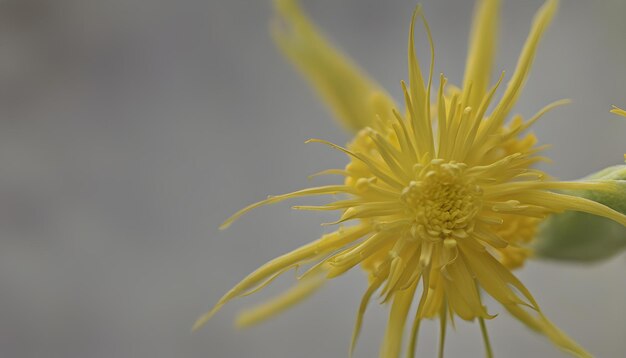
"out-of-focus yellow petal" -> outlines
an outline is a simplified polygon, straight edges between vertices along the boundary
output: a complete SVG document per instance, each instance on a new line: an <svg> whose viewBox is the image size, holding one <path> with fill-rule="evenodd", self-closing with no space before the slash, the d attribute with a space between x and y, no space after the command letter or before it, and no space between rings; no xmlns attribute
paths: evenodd
<svg viewBox="0 0 626 358"><path fill-rule="evenodd" d="M504 121L517 100L520 94L531 68L539 42L555 14L558 7L558 0L548 0L536 14L529 34L517 64L514 74L509 82L501 100L498 104L490 118L481 129L481 136L479 142L484 140L485 136L493 134L496 129L501 127Z"/></svg>
<svg viewBox="0 0 626 358"><path fill-rule="evenodd" d="M468 105L473 108L477 108L484 97L488 88L494 60L497 38L497 30L499 23L500 0L481 0L476 5L475 16L473 22L473 26L471 34L464 81L464 91L468 91L471 83L471 93L468 100Z"/></svg>
<svg viewBox="0 0 626 358"><path fill-rule="evenodd" d="M272 30L274 38L279 47L301 72L345 127L353 132L371 124L376 118L376 114L383 116L391 113L391 109L395 106L393 100L372 80L365 75L350 59L329 43L315 26L302 11L297 0L275 0L274 4L279 16L279 21L275 22ZM383 107L388 113L375 113Z"/></svg>
<svg viewBox="0 0 626 358"><path fill-rule="evenodd" d="M505 305L505 308L514 316L530 328L544 335L549 339L557 346L561 349L572 354L573 355L582 358L591 358L592 355L570 338L545 317L542 313L531 314L521 306L515 305Z"/></svg>
<svg viewBox="0 0 626 358"><path fill-rule="evenodd" d="M220 310L223 305L235 298L246 294L246 291L253 289L259 284L263 285L263 281L269 278L273 279L275 274L282 272L287 268L296 266L313 258L327 253L354 241L370 230L367 226L355 226L344 229L341 229L329 234L324 235L322 238L299 248L268 262L255 271L250 274L236 285L219 300L212 309L200 317L195 323L192 330L196 331L206 324L211 317Z"/></svg>
<svg viewBox="0 0 626 358"><path fill-rule="evenodd" d="M431 39L430 30L421 10L421 7L417 6L413 13L410 25L408 44L408 62L409 84L408 91L404 89L411 126L413 128L416 138L416 146L421 156L427 153L434 154L434 147L430 115L430 90L432 75L432 66L435 57L431 57L431 69L428 82L428 87L424 88L424 80L416 53L414 36L416 19L418 15L422 17L426 31ZM434 46L431 41L431 56L434 56ZM403 82L403 89L405 87Z"/></svg>
<svg viewBox="0 0 626 358"><path fill-rule="evenodd" d="M383 283L384 279L382 278L375 278L370 284L361 301L357 315L350 346L349 356L352 357L361 329L363 318L368 305L372 295Z"/></svg>
<svg viewBox="0 0 626 358"><path fill-rule="evenodd" d="M245 310L238 315L236 322L237 327L247 327L259 323L280 313L307 298L318 290L326 280L323 275L317 275L300 281L299 283L287 291L265 303L251 309Z"/></svg>
<svg viewBox="0 0 626 358"><path fill-rule="evenodd" d="M626 110L620 108L615 106L613 106L613 110L612 108L611 113L612 113L626 117Z"/></svg>
<svg viewBox="0 0 626 358"><path fill-rule="evenodd" d="M394 297L384 340L381 349L380 358L399 357L401 352L403 333L408 312L410 308L414 295L417 286L419 281L417 280L410 287L402 291L397 292Z"/></svg>
<svg viewBox="0 0 626 358"><path fill-rule="evenodd" d="M515 103L520 93L530 70L539 42L555 14L558 7L558 0L548 0L537 13L527 40L521 54L513 76L508 85L505 93L498 108L503 111L500 115L505 116L510 110Z"/></svg>

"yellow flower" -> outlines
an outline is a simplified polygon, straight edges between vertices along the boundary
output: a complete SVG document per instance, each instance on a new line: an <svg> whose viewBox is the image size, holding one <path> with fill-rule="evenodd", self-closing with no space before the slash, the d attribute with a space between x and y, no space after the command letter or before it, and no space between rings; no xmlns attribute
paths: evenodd
<svg viewBox="0 0 626 358"><path fill-rule="evenodd" d="M351 161L345 168L328 170L322 174L338 174L346 177L342 184L309 188L291 193L269 197L238 212L223 224L224 229L245 213L257 207L299 197L330 195L336 200L321 206L295 206L299 210L335 210L340 212L337 230L267 263L245 278L222 297L211 311L199 318L193 329L201 327L228 301L257 291L288 270L311 264L291 290L267 303L243 312L236 322L241 326L254 324L291 306L312 294L327 280L339 276L358 265L368 274L369 284L358 309L352 344L354 348L367 305L376 292L391 305L388 325L380 354L382 358L397 358L402 351L403 331L413 302L417 304L416 312L411 315L412 329L407 351L409 357L414 355L420 322L424 319L439 319L441 326L440 352L442 356L447 322L456 316L469 321L478 320L489 357L491 353L484 320L493 318L481 301L481 293L490 295L515 317L532 329L542 333L560 348L580 357L590 357L588 353L553 325L544 315L532 295L510 270L521 265L530 252L524 246L535 236L536 224L548 215L569 210L591 213L626 225L626 216L594 201L557 192L563 190L611 191L614 184L604 181L568 182L554 181L531 165L543 159L533 134L521 136L541 116L562 102L551 104L526 121L518 115L505 124L526 80L539 40L557 9L557 0L548 0L537 14L515 70L499 100L494 104L495 94L504 76L489 89L500 1L486 0L478 2L463 88L446 87L446 80L441 74L432 109L430 100L433 89L433 55L428 76L423 77L414 48L414 25L419 9L413 14L408 42L409 84L402 83L405 104L401 107L325 40L292 0L275 0L283 23L276 23L274 34L279 46L307 77L344 124L357 133L346 148L321 140L313 139L348 155ZM425 27L430 40L430 31L424 19Z"/></svg>

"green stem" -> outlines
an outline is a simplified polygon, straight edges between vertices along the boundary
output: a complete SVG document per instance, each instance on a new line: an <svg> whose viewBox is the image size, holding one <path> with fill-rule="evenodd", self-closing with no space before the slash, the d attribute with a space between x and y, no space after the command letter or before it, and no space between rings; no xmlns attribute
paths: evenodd
<svg viewBox="0 0 626 358"><path fill-rule="evenodd" d="M486 357L489 358L493 358L493 354L488 334L484 319L481 317L479 317L479 321L482 335L484 343L486 350Z"/></svg>
<svg viewBox="0 0 626 358"><path fill-rule="evenodd" d="M444 302L441 307L440 318L440 340L439 345L438 358L443 358L444 356L444 350L446 334L447 320L447 305L445 301Z"/></svg>

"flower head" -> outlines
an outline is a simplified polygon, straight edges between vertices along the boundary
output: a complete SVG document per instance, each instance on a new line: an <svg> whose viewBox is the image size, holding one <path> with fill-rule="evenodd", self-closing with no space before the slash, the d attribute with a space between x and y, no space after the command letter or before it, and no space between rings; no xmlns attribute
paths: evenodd
<svg viewBox="0 0 626 358"><path fill-rule="evenodd" d="M280 46L312 82L346 125L357 133L346 148L318 139L308 141L322 143L348 155L350 161L346 168L323 172L345 176L342 184L310 188L269 198L245 208L226 221L223 229L252 208L300 197L326 195L340 198L322 206L295 206L299 210L330 210L339 212L338 229L311 243L270 261L244 279L219 300L215 307L196 322L197 329L229 300L258 290L289 269L312 264L292 289L274 300L245 312L237 319L240 326L256 323L296 303L315 291L328 279L337 277L359 265L368 274L369 284L358 310L353 345L359 333L363 315L374 293L378 292L383 301L391 304L389 321L380 356L384 358L397 358L402 350L402 334L413 302L417 304L416 313L411 315L412 330L407 351L414 355L420 322L424 319L439 318L442 327L441 352L447 323L456 316L469 321L478 320L490 353L484 320L493 318L481 301L481 293L490 295L514 316L531 328L545 335L561 348L575 355L585 357L590 355L548 321L530 292L510 271L522 265L529 252L526 245L534 236L537 223L549 214L572 210L606 217L626 226L626 216L594 201L557 192L569 189L611 190L612 183L599 181L577 182L557 182L531 166L544 158L533 134L522 134L546 112L564 102L554 102L526 121L519 115L507 121L528 74L539 40L556 10L557 1L549 0L538 12L516 68L499 100L494 100L504 75L489 89L499 5L498 1L479 1L463 88L446 87L447 79L441 74L433 103L433 56L428 76L423 76L414 47L414 27L419 9L413 15L409 36L409 84L402 83L405 104L398 106L370 80L366 79L325 41L301 12L293 0L277 0L277 8L290 29L276 28L276 37ZM425 27L430 40L430 31L424 19Z"/></svg>

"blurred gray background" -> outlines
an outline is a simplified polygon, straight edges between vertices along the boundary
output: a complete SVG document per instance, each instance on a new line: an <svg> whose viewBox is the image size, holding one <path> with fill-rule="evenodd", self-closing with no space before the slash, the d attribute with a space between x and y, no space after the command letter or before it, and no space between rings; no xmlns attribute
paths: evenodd
<svg viewBox="0 0 626 358"><path fill-rule="evenodd" d="M224 357L346 357L357 304L365 288L365 277L356 271L334 281L309 301L261 326L238 332L232 325L236 310L278 293L294 280L289 274L259 295L232 302L199 333L189 334L193 321L241 278L267 260L314 239L327 230L318 225L327 216L289 211L290 203L252 212L224 233L216 228L227 216L248 203L266 196L308 186L307 175L322 169L344 166L346 158L323 147L303 144L306 139L316 136L343 144L348 138L299 76L277 52L267 32L272 12L270 0L255 1L143 0L5 0L0 3L0 343L0 357ZM550 114L534 127L542 143L554 144L548 152L555 162L542 168L563 179L574 179L609 165L620 163L626 148L626 122L608 113L610 103L626 105L626 4L622 1L565 0L539 51L535 67L516 111L528 116L554 99L571 98L575 103ZM626 350L626 261L623 254L603 264L579 266L533 261L519 274L550 318L598 357L623 357ZM306 9L334 40L399 99L399 80L406 78L405 50L409 19L415 0L304 0ZM473 3L465 0L423 0L425 11L432 27L437 49L436 72L444 71L452 83L461 82ZM532 333L490 301L490 312L503 314L488 324L497 357L565 357L544 339ZM497 70L512 70L540 0L508 1L504 4ZM448 333L448 357L479 357L484 355L478 326L459 322L456 332ZM376 357L388 310L374 304L367 313L357 357ZM423 326L420 342L421 356L434 357L438 327L434 322Z"/></svg>

